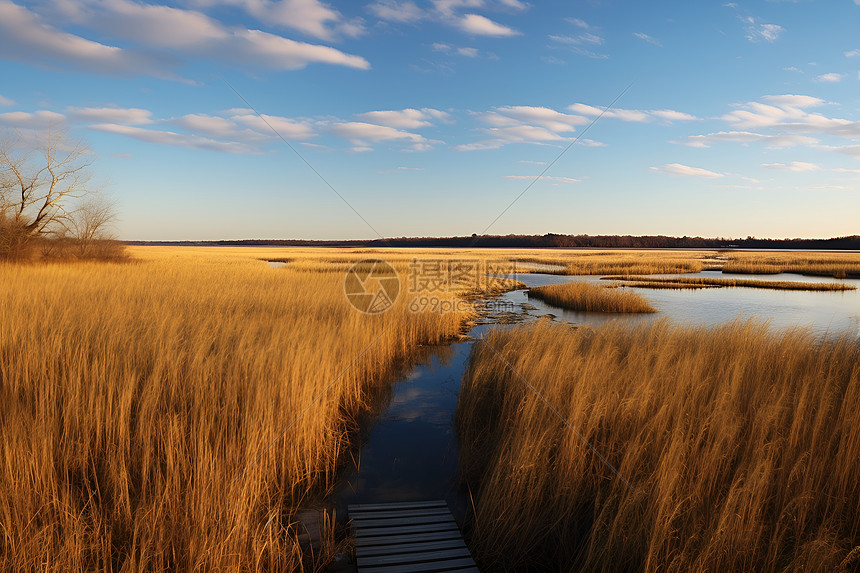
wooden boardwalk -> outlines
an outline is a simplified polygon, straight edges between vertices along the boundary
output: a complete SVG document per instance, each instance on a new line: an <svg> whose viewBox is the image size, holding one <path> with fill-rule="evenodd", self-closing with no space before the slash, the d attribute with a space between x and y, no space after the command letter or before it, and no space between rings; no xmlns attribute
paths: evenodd
<svg viewBox="0 0 860 573"><path fill-rule="evenodd" d="M356 560L359 573L453 572L478 572L454 519L445 501L360 505L348 505L349 515L354 532Z"/></svg>

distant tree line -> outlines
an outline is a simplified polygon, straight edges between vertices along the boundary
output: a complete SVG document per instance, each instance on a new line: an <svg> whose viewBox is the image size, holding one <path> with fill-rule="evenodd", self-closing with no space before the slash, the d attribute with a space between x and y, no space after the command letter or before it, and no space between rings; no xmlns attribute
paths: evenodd
<svg viewBox="0 0 860 573"><path fill-rule="evenodd" d="M305 246L367 248L389 247L458 248L473 247L492 248L605 248L672 249L730 249L734 248L755 249L840 250L860 250L860 235L823 239L771 239L751 237L741 238L713 238L693 237L610 235L567 235L550 233L543 235L497 235L454 237L405 237L369 240L327 241L263 239L204 241L131 241L126 244L139 245L153 244L164 245L222 246Z"/></svg>

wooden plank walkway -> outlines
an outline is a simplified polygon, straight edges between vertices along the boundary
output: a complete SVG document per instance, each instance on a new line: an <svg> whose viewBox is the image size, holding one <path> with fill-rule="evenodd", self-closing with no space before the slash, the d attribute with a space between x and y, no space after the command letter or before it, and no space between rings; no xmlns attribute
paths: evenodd
<svg viewBox="0 0 860 573"><path fill-rule="evenodd" d="M354 532L356 560L359 573L453 572L478 572L454 519L445 501L431 501L427 502L350 505L348 510Z"/></svg>

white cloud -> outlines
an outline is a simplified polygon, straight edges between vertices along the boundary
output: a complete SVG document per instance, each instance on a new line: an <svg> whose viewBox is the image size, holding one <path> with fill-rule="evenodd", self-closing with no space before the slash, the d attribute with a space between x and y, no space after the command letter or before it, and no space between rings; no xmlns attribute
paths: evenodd
<svg viewBox="0 0 860 573"><path fill-rule="evenodd" d="M411 24L424 20L439 22L473 35L508 37L520 35L520 32L475 12L479 8L508 12L526 10L530 5L519 0L430 0L430 6L424 9L411 0L377 0L366 7L370 12L380 19L389 22ZM472 57L476 55L472 48L464 48L460 55ZM439 44L442 49L447 44Z"/></svg>
<svg viewBox="0 0 860 573"><path fill-rule="evenodd" d="M578 27L585 29L589 29L591 26L585 21L581 19L577 18L566 18L565 20L573 24Z"/></svg>
<svg viewBox="0 0 860 573"><path fill-rule="evenodd" d="M575 35L549 35L548 38L554 42L564 46L574 53L594 59L608 59L609 55L593 50L603 45L605 41L603 37L592 31L584 31Z"/></svg>
<svg viewBox="0 0 860 573"><path fill-rule="evenodd" d="M174 146L195 149L225 152L230 153L254 153L253 148L239 142L225 142L199 136L179 133L171 131L156 130L118 124L104 123L91 125L90 129L124 136L153 144Z"/></svg>
<svg viewBox="0 0 860 573"><path fill-rule="evenodd" d="M724 176L723 174L701 168L693 167L677 163L673 163L669 164L666 164L660 167L650 167L651 170L674 176L680 176L706 178L720 178Z"/></svg>
<svg viewBox="0 0 860 573"><path fill-rule="evenodd" d="M474 143L458 145L455 149L465 151L496 149L510 143L533 143L544 144L564 141L574 133L578 126L586 125L593 120L586 116L597 117L603 110L594 106L578 103L567 107L574 114L560 112L550 108L535 106L502 106L478 115L479 119L490 127L480 130L490 138ZM603 116L629 122L644 122L655 118L663 121L688 120L698 119L692 115L667 109L647 111L624 109L614 109L606 112ZM588 147L602 147L607 144L597 141L584 139L576 143Z"/></svg>
<svg viewBox="0 0 860 573"><path fill-rule="evenodd" d="M843 74L836 73L830 72L832 73L826 73L819 75L815 78L817 82L832 83L836 83L841 81L843 77Z"/></svg>
<svg viewBox="0 0 860 573"><path fill-rule="evenodd" d="M446 112L430 108L416 109L408 108L401 110L393 110L375 111L358 114L357 116L369 122L399 129L414 129L433 125L432 120L449 121L450 116Z"/></svg>
<svg viewBox="0 0 860 573"><path fill-rule="evenodd" d="M361 122L342 122L329 125L328 130L332 133L350 141L357 147L365 148L370 147L372 143L399 141L412 143L411 149L415 151L426 151L432 147L431 142L419 134L397 129L391 127Z"/></svg>
<svg viewBox="0 0 860 573"><path fill-rule="evenodd" d="M762 164L761 166L766 169L777 170L781 170L795 172L805 172L816 171L820 169L819 165L812 163L794 161L787 164L779 163L770 163Z"/></svg>
<svg viewBox="0 0 860 573"><path fill-rule="evenodd" d="M360 19L347 20L339 11L318 0L192 0L192 3L202 7L210 7L220 5L236 6L243 9L257 20L269 26L276 26L290 28L323 40L331 41L340 37L356 37L364 33L364 25Z"/></svg>
<svg viewBox="0 0 860 573"><path fill-rule="evenodd" d="M526 3L519 0L499 0L502 4L508 7L512 8L516 10L524 10L528 9L530 5Z"/></svg>
<svg viewBox="0 0 860 573"><path fill-rule="evenodd" d="M471 58L475 58L478 57L479 53L477 49L472 47L463 47L457 49L457 53L460 55Z"/></svg>
<svg viewBox="0 0 860 573"><path fill-rule="evenodd" d="M848 51L844 52L845 57L851 58L856 57L860 57L860 49L856 49Z"/></svg>
<svg viewBox="0 0 860 573"><path fill-rule="evenodd" d="M477 35L497 36L501 37L519 35L519 32L511 28L495 22L483 16L476 14L466 14L460 19L458 24L461 29L469 33Z"/></svg>
<svg viewBox="0 0 860 573"><path fill-rule="evenodd" d="M41 17L27 9L7 0L0 0L0 51L6 58L40 64L49 63L55 65L69 66L82 70L95 73L129 75L136 73L153 73L161 66L154 58L138 54L116 47L89 40L80 36L64 32L44 22Z"/></svg>
<svg viewBox="0 0 860 573"><path fill-rule="evenodd" d="M762 97L762 100L774 105L784 107L798 108L815 107L824 105L826 101L816 97L793 94L785 94L781 95L767 95Z"/></svg>
<svg viewBox="0 0 860 573"><path fill-rule="evenodd" d="M769 103L751 102L738 107L742 108L724 115L722 119L741 129L764 128L780 131L784 134L799 133L819 133L851 138L860 137L860 122L837 118L830 118L820 114L807 112L804 108L822 105L823 100L806 96L784 95L782 96L767 96L763 99Z"/></svg>
<svg viewBox="0 0 860 573"><path fill-rule="evenodd" d="M16 103L12 100L1 95L0 96L0 106L10 106L15 104Z"/></svg>
<svg viewBox="0 0 860 573"><path fill-rule="evenodd" d="M602 115L602 117L614 118L629 122L644 122L650 119L649 112L644 111L615 108L604 111L604 109L581 103L576 103L568 106L568 109L577 113L590 116L597 117ZM670 117L672 110L660 110L660 119L671 119Z"/></svg>
<svg viewBox="0 0 860 573"><path fill-rule="evenodd" d="M662 43L658 40L644 33L636 32L632 34L638 38L646 42L656 46L661 47Z"/></svg>
<svg viewBox="0 0 860 573"><path fill-rule="evenodd" d="M568 177L554 176L547 176L545 175L538 178L543 180L566 183L575 183L581 181L581 179L572 178ZM531 181L538 177L534 175L509 175L505 177L509 179L520 180L527 180Z"/></svg>
<svg viewBox="0 0 860 573"><path fill-rule="evenodd" d="M380 0L368 6L369 10L380 19L400 23L414 23L426 17L427 15L424 10L418 7L415 3L410 1L402 2L395 0Z"/></svg>
<svg viewBox="0 0 860 573"><path fill-rule="evenodd" d="M332 47L296 41L257 30L242 30L235 33L236 46L223 46L224 52L221 57L230 57L230 49L239 49L233 55L236 62L246 62L253 65L262 65L271 69L294 70L303 68L310 63L325 63L345 66L365 70L370 69L370 63L362 57L345 53Z"/></svg>
<svg viewBox="0 0 860 573"><path fill-rule="evenodd" d="M684 141L673 141L691 147L706 148L715 143L723 143L730 142L746 144L753 143L761 143L770 148L776 148L791 147L801 145L813 145L819 143L818 139L806 136L781 134L763 134L746 131L725 131L708 134L688 136Z"/></svg>
<svg viewBox="0 0 860 573"><path fill-rule="evenodd" d="M843 173L860 174L860 169L835 168L833 171Z"/></svg>
<svg viewBox="0 0 860 573"><path fill-rule="evenodd" d="M668 121L692 121L700 119L693 115L683 112L667 109L662 110L652 110L648 113L658 118Z"/></svg>
<svg viewBox="0 0 860 573"><path fill-rule="evenodd" d="M47 110L41 110L34 112L14 112L0 113L0 125L19 128L30 129L40 129L57 127L61 127L67 117L62 114Z"/></svg>
<svg viewBox="0 0 860 573"><path fill-rule="evenodd" d="M784 32L784 28L778 25L763 22L758 18L749 14L749 12L739 7L737 3L727 3L723 5L734 10L738 18L744 27L746 37L749 41L754 42L766 41L771 43L778 39L780 35Z"/></svg>
<svg viewBox="0 0 860 573"><path fill-rule="evenodd" d="M17 9L17 19L16 28L30 26L23 41L24 49L17 45L15 52L62 62L67 61L74 52L68 47L77 45L90 56L90 61L81 64L82 57L74 59L80 65L114 73L166 75L164 70L180 66L182 58L195 57L233 63L245 68L265 68L279 70L298 70L311 63L325 63L369 70L370 64L362 57L345 53L332 47L297 41L266 32L238 27L228 27L201 12L160 5L142 4L125 0L69 0L50 4L58 18L96 31L105 36L111 36L122 42L133 42L141 46L140 53L99 44L46 27L38 22L38 16L30 13L28 21ZM326 9L315 0L290 0L276 9L284 11ZM7 20L5 12L13 13L7 0L0 0L0 32ZM48 47L31 47L36 40L44 37ZM275 10L273 3L261 0L263 8ZM221 0L198 0L207 5L218 4ZM289 20L299 27L300 18ZM5 40L0 33L0 49ZM50 47L51 54L43 54Z"/></svg>
<svg viewBox="0 0 860 573"><path fill-rule="evenodd" d="M750 25L747 30L747 39L754 42L756 41L763 40L772 43L784 32L784 28L778 25L764 23L750 22Z"/></svg>
<svg viewBox="0 0 860 573"><path fill-rule="evenodd" d="M603 37L589 32L586 32L575 36L565 35L550 35L549 38L557 42L565 44L573 44L580 45L584 44L596 46L603 45L605 41Z"/></svg>
<svg viewBox="0 0 860 573"><path fill-rule="evenodd" d="M264 114L246 113L232 115L229 119L237 124L244 125L258 133L269 137L273 137L272 129L276 130L279 135L289 140L302 140L311 138L317 135L307 122L284 117ZM202 129L204 124L198 119L197 128ZM187 122L190 116L185 116ZM197 116L197 118L203 118L206 116Z"/></svg>
<svg viewBox="0 0 860 573"><path fill-rule="evenodd" d="M102 123L112 123L130 125L143 125L152 123L152 114L149 110L136 108L103 107L99 108L89 107L71 107L66 110L71 119L78 121Z"/></svg>

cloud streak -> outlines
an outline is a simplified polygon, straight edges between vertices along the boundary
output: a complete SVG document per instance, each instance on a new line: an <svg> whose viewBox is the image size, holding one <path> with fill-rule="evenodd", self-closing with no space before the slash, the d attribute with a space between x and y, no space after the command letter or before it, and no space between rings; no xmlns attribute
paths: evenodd
<svg viewBox="0 0 860 573"><path fill-rule="evenodd" d="M651 171L660 172L672 176L691 177L711 179L722 178L726 174L719 173L702 168L694 167L676 163L672 163L657 167L650 167Z"/></svg>

